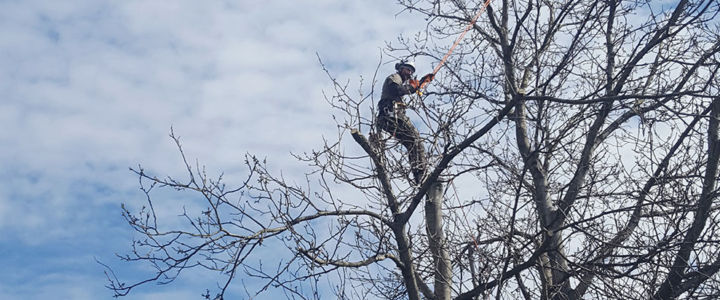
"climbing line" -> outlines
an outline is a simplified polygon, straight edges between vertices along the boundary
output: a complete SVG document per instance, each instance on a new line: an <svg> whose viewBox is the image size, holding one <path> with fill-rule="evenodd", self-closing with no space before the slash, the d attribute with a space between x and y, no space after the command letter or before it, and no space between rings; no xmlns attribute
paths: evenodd
<svg viewBox="0 0 720 300"><path fill-rule="evenodd" d="M454 50L459 44L461 42L465 35L473 26L482 14L486 9L492 0L486 0L483 5L475 16L458 37L448 51L441 60L440 62L433 70L431 78L428 80L422 80L417 88L416 94L426 116L429 120L430 117L422 99L426 86L429 84L440 69L445 63Z"/></svg>
<svg viewBox="0 0 720 300"><path fill-rule="evenodd" d="M433 70L432 74L436 74L444 64L448 58L466 34L473 26L479 18L481 14L485 11L488 5L490 4L491 0L486 0L480 10L466 27L465 29L456 40L449 50L441 60L439 64Z"/></svg>

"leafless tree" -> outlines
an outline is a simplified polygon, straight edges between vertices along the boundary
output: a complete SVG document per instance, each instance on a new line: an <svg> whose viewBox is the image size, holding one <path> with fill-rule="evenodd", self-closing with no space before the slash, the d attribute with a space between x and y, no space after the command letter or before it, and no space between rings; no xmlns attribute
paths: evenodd
<svg viewBox="0 0 720 300"><path fill-rule="evenodd" d="M718 1L687 1L659 4L648 1L519 1L494 0L438 74L437 78L422 96L415 96L413 119L421 131L429 168L420 185L412 182L405 150L389 134L377 132L366 109L374 107L377 94L353 95L349 87L330 76L336 90L326 99L337 111L339 135L316 151L296 156L311 165L302 184L270 172L263 161L247 156L248 179L231 187L220 178L212 179L198 166L187 163L187 178L163 178L135 169L148 204L140 211L123 210L126 219L142 238L133 242L133 252L121 258L154 266L157 272L147 280L124 285L108 270L109 286L119 296L146 282L168 282L195 266L216 271L226 278L212 296L219 299L236 279L251 277L266 285L248 295L282 288L288 298L320 298L329 286L338 298L439 299L537 299L720 298L720 212L717 197L720 102ZM438 60L485 2L461 0L399 0L403 11L428 17L427 27L420 34L388 44L389 55ZM186 227L165 228L155 214L153 191L169 187L197 195L207 208L201 212L185 212ZM274 260L263 256L263 249L284 244L285 256ZM180 141L173 135L184 159Z"/></svg>

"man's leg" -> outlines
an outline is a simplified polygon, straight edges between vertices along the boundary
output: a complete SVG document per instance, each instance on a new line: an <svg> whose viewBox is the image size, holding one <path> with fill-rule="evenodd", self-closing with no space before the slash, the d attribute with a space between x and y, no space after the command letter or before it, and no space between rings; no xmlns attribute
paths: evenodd
<svg viewBox="0 0 720 300"><path fill-rule="evenodd" d="M407 150L409 161L411 165L411 170L415 178L416 183L419 184L427 169L425 153L419 133L417 130L407 117L401 117L395 118L396 124L396 130L395 135Z"/></svg>

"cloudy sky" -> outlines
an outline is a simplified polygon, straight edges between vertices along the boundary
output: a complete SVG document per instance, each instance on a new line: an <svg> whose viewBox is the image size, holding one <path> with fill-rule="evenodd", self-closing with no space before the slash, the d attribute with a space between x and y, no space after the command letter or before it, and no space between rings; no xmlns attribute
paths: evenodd
<svg viewBox="0 0 720 300"><path fill-rule="evenodd" d="M420 20L409 14L396 15L402 9L389 0L238 0L234 1L74 0L62 1L32 0L0 0L0 215L0 299L109 299L102 268L94 259L117 266L113 253L127 251L132 234L120 215L120 203L142 203L136 178L127 168L139 165L163 175L182 172L181 161L168 135L171 127L181 136L187 155L206 165L211 173L241 169L244 152L260 154L290 175L303 167L294 162L288 153L307 151L320 144L321 138L336 131L321 91L331 91L331 85L318 63L316 53L320 55L331 72L350 82L372 77L385 42L415 31ZM188 277L169 287L150 286L136 291L126 299L197 299L209 279ZM122 275L132 277L148 269L121 268ZM392 71L392 63L381 66L383 74Z"/></svg>

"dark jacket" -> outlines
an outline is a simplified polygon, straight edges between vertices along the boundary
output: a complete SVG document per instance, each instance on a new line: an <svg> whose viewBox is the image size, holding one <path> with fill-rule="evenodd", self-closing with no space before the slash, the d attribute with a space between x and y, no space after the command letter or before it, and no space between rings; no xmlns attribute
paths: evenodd
<svg viewBox="0 0 720 300"><path fill-rule="evenodd" d="M407 83L404 83L399 73L394 73L387 77L383 85L382 89L380 102L378 103L379 115L388 115L393 112L395 103L403 103L402 98L403 95L414 93L416 89Z"/></svg>

